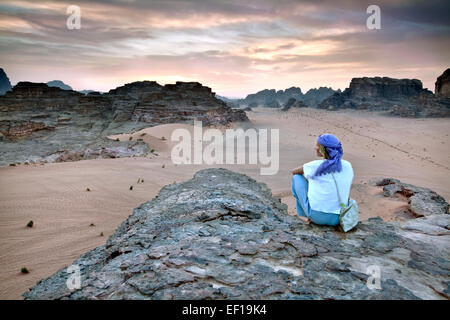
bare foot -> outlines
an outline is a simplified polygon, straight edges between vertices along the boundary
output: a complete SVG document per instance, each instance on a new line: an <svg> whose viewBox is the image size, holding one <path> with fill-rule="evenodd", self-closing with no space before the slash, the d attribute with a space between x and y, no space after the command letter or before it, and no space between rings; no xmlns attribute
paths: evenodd
<svg viewBox="0 0 450 320"><path fill-rule="evenodd" d="M306 222L308 223L306 224L310 224L311 223L311 219L308 218Z"/></svg>

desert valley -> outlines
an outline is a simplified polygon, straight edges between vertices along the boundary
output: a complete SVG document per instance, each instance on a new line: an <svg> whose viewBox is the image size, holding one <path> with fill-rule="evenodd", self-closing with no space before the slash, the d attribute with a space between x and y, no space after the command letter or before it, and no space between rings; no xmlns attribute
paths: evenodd
<svg viewBox="0 0 450 320"><path fill-rule="evenodd" d="M195 82L179 82L162 86L154 81L133 82L104 93L96 92L80 93L57 84L22 82L6 88L0 98L0 256L0 299L21 299L23 293L29 299L65 298L141 298L164 299L179 298L182 287L189 291L191 298L326 298L400 298L448 299L449 218L450 184L450 68L436 79L435 93L423 88L420 79L353 78L345 91L322 87L303 94L299 88L261 91L241 99L218 97L212 89ZM361 227L346 236L332 229L308 225L296 215L295 200L291 194L291 172L293 168L316 158L314 148L317 136L325 132L334 134L341 139L346 160L352 163L355 173L351 194L359 203ZM174 164L171 157L173 130L182 128L194 133L193 120L203 121L204 129L213 128L223 131L232 128L279 129L279 171L274 175L261 175L259 164ZM370 291L363 286L365 267L376 262L386 267L382 291ZM81 256L78 260L85 282L80 290L71 291L64 287L64 269ZM251 284L259 278L272 278L270 287L258 288ZM321 281L321 286L314 286L308 272ZM336 277L345 283L337 286L330 277ZM252 281L246 275L252 272L258 275Z"/></svg>

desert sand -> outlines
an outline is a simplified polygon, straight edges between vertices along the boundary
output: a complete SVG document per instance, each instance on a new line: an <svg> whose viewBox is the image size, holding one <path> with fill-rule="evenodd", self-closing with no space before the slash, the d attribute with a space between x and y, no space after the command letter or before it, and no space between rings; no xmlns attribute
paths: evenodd
<svg viewBox="0 0 450 320"><path fill-rule="evenodd" d="M141 158L101 159L74 162L27 165L0 168L0 299L21 299L21 294L40 280L67 266L81 254L103 244L123 220L127 218L138 205L152 199L164 185L189 179L200 169L219 166L195 165L176 165L171 162L170 152L174 142L170 141L171 132L177 128L186 128L192 132L192 126L177 124L168 124L142 130L138 132L110 137L114 139L142 139L148 143L155 153ZM360 221L375 216L394 221L409 218L405 199L386 199L381 194L381 189L373 185L374 180L384 177L393 177L405 182L432 189L450 201L450 119L413 119L397 118L361 111L346 111L330 112L312 109L302 109L286 112L268 109L257 109L247 114L256 128L276 128L280 130L280 171L274 176L261 176L258 165L220 165L226 168L247 174L257 180L267 183L275 195L279 196L289 207L288 212L295 215L295 203L290 195L291 169L315 158L314 146L317 135L326 132L335 134L341 139L344 150L344 158L352 163L355 175L351 196L358 201L360 208ZM21 267L28 267L29 274L20 274ZM35 223L32 228L25 227L30 219Z"/></svg>

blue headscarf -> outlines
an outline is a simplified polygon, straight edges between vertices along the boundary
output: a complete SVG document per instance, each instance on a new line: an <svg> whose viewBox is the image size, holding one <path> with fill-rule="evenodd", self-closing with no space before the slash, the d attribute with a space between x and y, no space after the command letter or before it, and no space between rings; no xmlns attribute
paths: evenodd
<svg viewBox="0 0 450 320"><path fill-rule="evenodd" d="M321 145L325 147L330 158L325 160L317 169L313 176L318 176L333 172L338 172L342 171L341 158L343 154L343 151L341 143L334 135L330 134L323 134L318 137L317 142Z"/></svg>

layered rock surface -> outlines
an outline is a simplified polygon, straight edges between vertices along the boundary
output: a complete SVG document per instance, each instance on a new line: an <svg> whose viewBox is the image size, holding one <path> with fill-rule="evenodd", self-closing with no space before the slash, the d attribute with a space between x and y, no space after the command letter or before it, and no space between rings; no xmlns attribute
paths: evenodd
<svg viewBox="0 0 450 320"><path fill-rule="evenodd" d="M70 275L65 268L39 282L24 295L26 299L420 299L449 299L450 249L449 213L436 212L402 223L387 223L378 218L360 223L355 230L345 234L334 228L304 224L299 218L287 214L285 205L272 196L267 186L246 176L223 169L206 169L196 173L192 180L164 187L154 199L139 206L121 225L104 245L84 254L73 263L81 269L81 285L80 289L68 289L66 282ZM368 268L380 270L380 289L372 287ZM430 206L436 200L432 197L425 200ZM392 187L386 197L396 193Z"/></svg>
<svg viewBox="0 0 450 320"><path fill-rule="evenodd" d="M436 96L429 90L423 89L422 82L416 79L396 79L385 77L377 77L371 78L366 77L362 78L352 78L350 86L341 93L336 93L331 96L320 103L318 107L324 109L333 110L345 108L358 109L365 109L373 111L387 111L393 114L405 117L445 117L450 116L450 99Z"/></svg>
<svg viewBox="0 0 450 320"><path fill-rule="evenodd" d="M195 120L202 120L204 125L224 125L234 121L248 121L244 111L233 110L220 100L216 99L211 89L198 83L177 82L176 84L163 86L151 81L131 83L113 90L106 94L90 93L86 95L72 90L63 90L57 87L50 87L42 83L21 82L0 98L0 146L2 150L0 157L0 165L19 162L51 161L88 157L115 157L128 156L134 152L140 156L150 150L144 142L125 142L107 141L105 136L133 131L163 123L184 122Z"/></svg>

